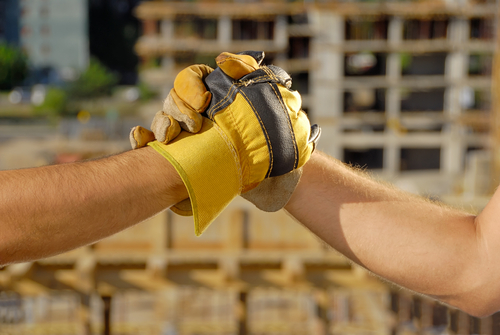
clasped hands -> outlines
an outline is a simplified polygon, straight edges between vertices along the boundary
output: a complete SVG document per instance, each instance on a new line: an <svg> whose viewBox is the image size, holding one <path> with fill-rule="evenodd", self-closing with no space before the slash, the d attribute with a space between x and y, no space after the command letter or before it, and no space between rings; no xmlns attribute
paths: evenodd
<svg viewBox="0 0 500 335"><path fill-rule="evenodd" d="M291 90L291 77L279 67L260 65L264 57L264 52L249 51L238 54L223 52L216 58L217 70L204 65L193 65L181 71L174 80L174 87L164 102L163 109L156 114L151 125L152 132L139 126L132 129L130 138L133 149L149 145L168 160L180 175L189 193L189 198L175 205L171 210L182 215L194 215L195 233L199 236L235 196L241 195L264 211L276 211L286 205L300 178L302 167L308 160L320 135L320 128L316 125L311 127L306 114L302 111L300 93Z"/></svg>

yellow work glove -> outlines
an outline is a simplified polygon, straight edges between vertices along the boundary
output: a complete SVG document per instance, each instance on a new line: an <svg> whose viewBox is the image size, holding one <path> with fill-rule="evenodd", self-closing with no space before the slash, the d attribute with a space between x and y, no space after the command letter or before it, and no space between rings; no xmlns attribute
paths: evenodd
<svg viewBox="0 0 500 335"><path fill-rule="evenodd" d="M195 233L199 236L235 196L243 193L260 208L267 210L277 210L286 204L298 181L300 173L289 173L304 165L312 152L319 134L319 126L311 127L306 115L301 109L301 99L298 93L290 90L291 80L286 72L275 66L260 66L264 52L247 52L240 54L223 53L216 58L219 68L214 71L204 65L196 65L183 70L175 80L174 88L166 99L163 112L158 113L152 125L153 133L138 126L131 131L131 140L133 147L140 147L147 143L169 160L183 179L190 197L190 201L179 203L171 209L182 215L194 215ZM198 134L183 132L167 145L164 145L178 133L177 119L181 127ZM210 102L204 117L198 117L206 103ZM209 91L202 85L204 79ZM155 137L159 140L148 143ZM270 206L269 202L279 203ZM198 124L202 128L197 132Z"/></svg>
<svg viewBox="0 0 500 335"><path fill-rule="evenodd" d="M173 88L164 102L163 110L157 112L151 125L152 132L140 126L133 128L130 134L130 139L133 150L134 149L146 146L149 142L156 140L166 144L176 137L181 132L181 128L194 134L202 128L203 118L201 114L209 105L211 98L211 94L207 90L203 82L204 78L214 70L210 67L205 65L193 65L181 71L175 79Z"/></svg>

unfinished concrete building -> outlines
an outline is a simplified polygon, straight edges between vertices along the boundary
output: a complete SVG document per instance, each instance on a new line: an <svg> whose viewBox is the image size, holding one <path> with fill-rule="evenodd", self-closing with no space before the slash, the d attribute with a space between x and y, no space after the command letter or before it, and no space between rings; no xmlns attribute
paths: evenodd
<svg viewBox="0 0 500 335"><path fill-rule="evenodd" d="M435 1L362 3L329 1L304 2L270 1L201 1L196 3L153 1L138 7L137 15L143 22L144 34L135 47L145 63L152 63L158 66L144 72L144 77L149 83L163 87L166 94L179 70L190 64L200 62L214 65L213 58L222 51L265 50L267 64L273 63L282 67L292 74L294 86L304 97L304 108L315 122L320 124L324 130L320 148L337 158L372 170L380 176L416 193L425 193L437 196L456 193L456 180L463 172L469 152L487 147L489 113L491 102L491 72L494 47L493 38L495 7L494 2Z"/></svg>
<svg viewBox="0 0 500 335"><path fill-rule="evenodd" d="M496 5L488 1L341 2L337 1L206 1L193 2L155 1L141 3L136 13L143 23L143 35L135 47L145 66L143 79L167 94L178 71L194 62L215 65L213 59L222 51L265 50L267 64L277 64L292 74L294 86L303 96L303 109L324 129L319 148L340 159L372 170L376 175L410 191L453 201L466 196L469 202L490 190L482 177L488 166L489 122L492 59L495 48L493 39ZM75 334L105 333L126 334L432 334L498 334L499 315L480 320L380 282L327 247L284 213L263 213L238 198L199 239L194 236L191 219L165 212L142 224L88 247L46 260L7 267L0 274L0 329Z"/></svg>

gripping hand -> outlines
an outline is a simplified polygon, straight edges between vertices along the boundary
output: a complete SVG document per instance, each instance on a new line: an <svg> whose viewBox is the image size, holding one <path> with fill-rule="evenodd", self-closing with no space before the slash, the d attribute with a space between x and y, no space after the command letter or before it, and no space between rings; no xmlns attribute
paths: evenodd
<svg viewBox="0 0 500 335"><path fill-rule="evenodd" d="M201 113L205 111L209 104L211 99L211 94L206 88L203 82L204 78L214 70L210 67L205 65L193 65L181 71L177 76L174 82L174 87L164 101L163 110L157 112L151 125L152 132L140 126L133 128L130 134L130 140L133 149L143 147L155 139L160 142L166 144L179 135L181 128L188 132L195 133L199 132L202 126L203 120Z"/></svg>
<svg viewBox="0 0 500 335"><path fill-rule="evenodd" d="M241 54L222 53L216 60L219 67L215 71L206 70L197 77L199 82L204 79L205 85L194 85L191 97L202 92L203 97L196 105L183 99L181 106L188 106L195 116L183 119L178 115L173 116L168 108L180 107L175 98L170 99L175 105L165 103L164 113L155 118L153 129L153 133L136 129L132 131L131 138L138 148L155 137L159 140L147 143L170 161L184 181L190 198L172 208L177 213L187 215L194 214L195 232L199 236L234 197L242 193L260 208L269 211L278 210L286 204L300 177L300 169L310 157L319 136L319 126L311 127L307 116L301 109L301 98L297 92L290 90L291 77L279 67L259 65L264 57L264 52L246 52ZM183 131L167 145L175 132L173 118L184 129L195 132L201 117L201 129L194 135ZM179 95L178 77L169 96ZM209 101L202 118L200 112L207 101ZM187 126L191 119L195 127Z"/></svg>

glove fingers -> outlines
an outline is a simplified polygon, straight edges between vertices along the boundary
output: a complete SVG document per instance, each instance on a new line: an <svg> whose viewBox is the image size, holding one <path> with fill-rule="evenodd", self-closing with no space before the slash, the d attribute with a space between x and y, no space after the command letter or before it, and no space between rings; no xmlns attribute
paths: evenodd
<svg viewBox="0 0 500 335"><path fill-rule="evenodd" d="M137 127L132 128L129 137L132 148L135 149L140 148L145 146L150 142L155 140L155 136L154 133L140 126L135 126Z"/></svg>
<svg viewBox="0 0 500 335"><path fill-rule="evenodd" d="M249 55L239 54L234 54L227 52L222 52L216 59L217 64L225 74L236 80L260 68L257 60L253 57Z"/></svg>
<svg viewBox="0 0 500 335"><path fill-rule="evenodd" d="M179 123L172 116L165 114L162 110L156 113L151 126L155 139L165 144L166 144L176 137L180 133L181 129Z"/></svg>
<svg viewBox="0 0 500 335"><path fill-rule="evenodd" d="M200 112L193 110L180 98L173 88L170 93L165 100L163 108L164 112L165 113L172 116L176 120L177 120L181 128L185 130L192 133L197 133L201 128L203 122L202 117L200 113L204 111L210 101L211 96L209 92L205 92L209 94L206 107L205 105Z"/></svg>
<svg viewBox="0 0 500 335"><path fill-rule="evenodd" d="M198 113L202 113L210 103L211 98L211 94L207 89L203 81L205 77L209 75L214 70L210 67L205 65L193 65L181 71L176 77L174 84L174 89L180 102L181 100L185 106L183 106L176 101L182 113L184 107L191 111Z"/></svg>
<svg viewBox="0 0 500 335"><path fill-rule="evenodd" d="M302 167L284 175L265 179L255 188L241 195L242 197L251 202L258 208L267 212L274 212L280 210L287 204L297 185L302 174Z"/></svg>

